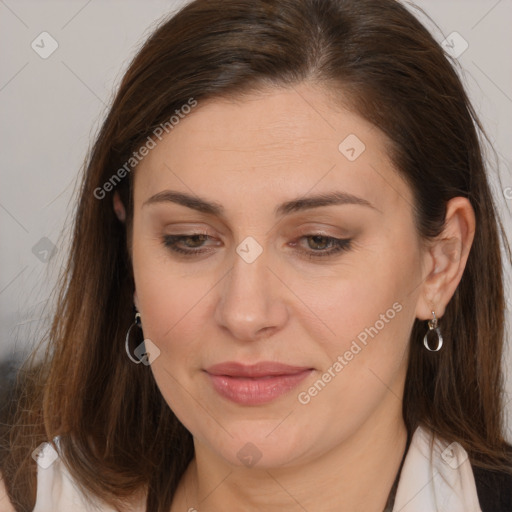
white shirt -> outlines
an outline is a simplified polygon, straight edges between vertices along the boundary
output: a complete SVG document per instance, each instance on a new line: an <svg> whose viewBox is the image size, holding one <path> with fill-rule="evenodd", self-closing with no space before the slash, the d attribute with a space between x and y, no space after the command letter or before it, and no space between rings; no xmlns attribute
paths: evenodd
<svg viewBox="0 0 512 512"><path fill-rule="evenodd" d="M422 427L418 427L414 433L404 461L396 494L393 512L481 512L473 473L467 453L461 445L455 442L449 443L436 438L431 454L429 444L432 434ZM37 497L34 512L116 512L114 509L94 498L84 496L79 489L51 444L46 443L37 457L38 466L37 481ZM145 503L141 503L134 511L141 512L145 510ZM58 447L58 437L56 443Z"/></svg>

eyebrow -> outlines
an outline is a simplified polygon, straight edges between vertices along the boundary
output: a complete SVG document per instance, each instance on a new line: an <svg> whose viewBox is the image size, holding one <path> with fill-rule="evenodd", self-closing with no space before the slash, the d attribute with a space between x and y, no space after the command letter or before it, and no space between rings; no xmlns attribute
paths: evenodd
<svg viewBox="0 0 512 512"><path fill-rule="evenodd" d="M284 202L276 207L274 211L276 216L282 216L297 212L325 206L353 204L368 207L378 211L378 209L365 199L359 197L342 191L332 192L306 196ZM142 207L149 205L161 203L175 203L200 212L217 216L223 216L225 209L220 203L208 200L181 192L170 190L164 190L152 196L143 203Z"/></svg>

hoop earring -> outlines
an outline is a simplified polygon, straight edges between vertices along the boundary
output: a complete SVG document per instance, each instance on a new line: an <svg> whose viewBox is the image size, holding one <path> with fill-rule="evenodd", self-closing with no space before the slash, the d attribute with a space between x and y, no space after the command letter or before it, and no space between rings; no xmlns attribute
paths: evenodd
<svg viewBox="0 0 512 512"><path fill-rule="evenodd" d="M140 314L137 310L135 314L135 319L134 323L130 326L127 332L125 339L125 349L126 353L131 361L139 365L142 361L133 357L130 352L129 343L131 330L135 325L141 329L141 316Z"/></svg>
<svg viewBox="0 0 512 512"><path fill-rule="evenodd" d="M443 338L440 330L438 326L438 321L435 315L435 311L432 311L433 319L428 321L428 325L429 329L425 335L423 341L425 346L427 350L436 352L440 350L443 344ZM428 337L433 330L437 336L438 340L437 345L435 349L431 349L428 342Z"/></svg>

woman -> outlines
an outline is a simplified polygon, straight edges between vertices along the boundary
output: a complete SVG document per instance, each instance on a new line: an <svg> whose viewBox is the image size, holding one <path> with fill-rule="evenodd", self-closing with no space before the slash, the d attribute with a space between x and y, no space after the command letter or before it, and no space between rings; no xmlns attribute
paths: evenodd
<svg viewBox="0 0 512 512"><path fill-rule="evenodd" d="M470 511L511 510L512 453L504 438L501 360L504 337L504 301L499 238L509 250L488 185L478 132L480 125L456 74L437 42L403 6L393 0L289 0L285 1L195 0L155 31L130 65L90 155L80 193L71 250L45 361L27 374L17 421L10 431L10 451L3 463L3 478L11 503L19 510L142 510L155 511L272 510Z"/></svg>

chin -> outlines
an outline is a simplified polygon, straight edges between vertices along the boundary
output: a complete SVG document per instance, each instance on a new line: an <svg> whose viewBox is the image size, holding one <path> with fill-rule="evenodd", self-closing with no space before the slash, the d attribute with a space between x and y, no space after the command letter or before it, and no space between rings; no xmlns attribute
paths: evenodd
<svg viewBox="0 0 512 512"><path fill-rule="evenodd" d="M223 436L224 442L219 446L219 437L207 439L210 448L230 464L239 467L244 467L258 469L269 469L291 465L299 458L303 457L310 443L303 437L304 429L295 425L290 429L281 428L275 429L279 422L273 421L261 422L258 427L245 425L241 432L227 426L227 429L234 437Z"/></svg>

